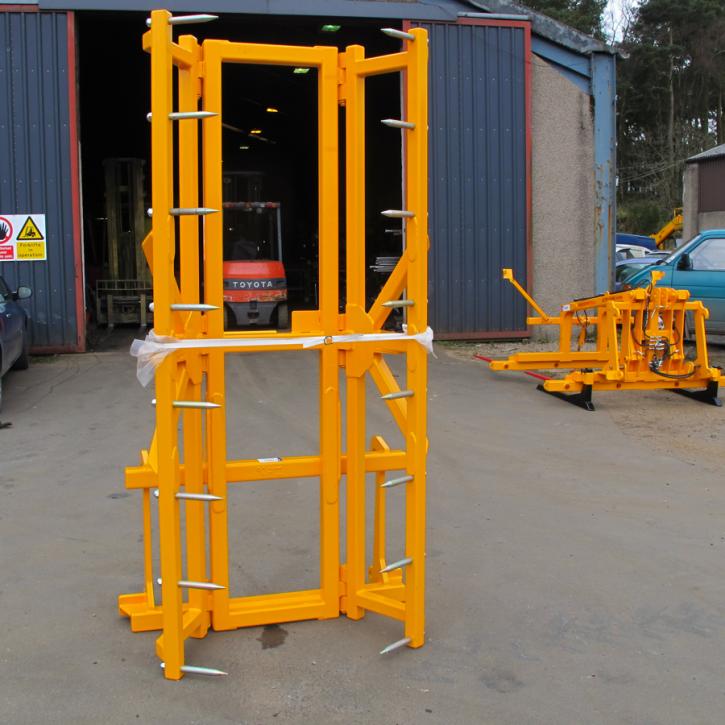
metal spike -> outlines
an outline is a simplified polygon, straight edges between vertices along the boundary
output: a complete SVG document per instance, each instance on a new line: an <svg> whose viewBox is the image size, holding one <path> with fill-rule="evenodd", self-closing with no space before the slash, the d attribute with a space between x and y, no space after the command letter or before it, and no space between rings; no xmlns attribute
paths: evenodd
<svg viewBox="0 0 725 725"><path fill-rule="evenodd" d="M179 587L195 589L212 590L221 590L226 588L224 586L209 582L200 582L185 580L179 580L178 585Z"/></svg>
<svg viewBox="0 0 725 725"><path fill-rule="evenodd" d="M396 119L381 119L381 123L389 127L395 128L408 129L414 129L416 126L416 124L412 122Z"/></svg>
<svg viewBox="0 0 725 725"><path fill-rule="evenodd" d="M205 401L192 401L176 400L172 402L172 407L179 408L213 409L222 407L218 404ZM152 405L157 405L157 401L154 397L151 402Z"/></svg>
<svg viewBox="0 0 725 725"><path fill-rule="evenodd" d="M206 14L190 14L190 15L171 17L168 21L170 25L180 25L187 24L204 23L214 21L218 19L218 15Z"/></svg>
<svg viewBox="0 0 725 725"><path fill-rule="evenodd" d="M379 573L386 573L394 570L408 565L412 563L413 559L411 557L407 557L392 563L381 569Z"/></svg>
<svg viewBox="0 0 725 725"><path fill-rule="evenodd" d="M209 22L218 19L219 16L207 14L197 14L192 15L173 17L169 18L168 23L171 25L178 25ZM152 23L151 18L147 18L146 23L147 27L151 27Z"/></svg>
<svg viewBox="0 0 725 725"><path fill-rule="evenodd" d="M222 500L224 498L210 494L196 493L178 492L175 496L177 499L199 501L215 501ZM159 498L159 490L158 488L153 491L153 495L157 498Z"/></svg>
<svg viewBox="0 0 725 725"><path fill-rule="evenodd" d="M381 32L390 37L411 40L415 40L415 36L413 34L393 28L382 28Z"/></svg>
<svg viewBox="0 0 725 725"><path fill-rule="evenodd" d="M171 216L188 216L197 215L201 216L219 212L218 210L204 207L194 207L190 208L173 208L168 211Z"/></svg>
<svg viewBox="0 0 725 725"><path fill-rule="evenodd" d="M215 112L207 111L189 111L187 112L172 112L168 114L169 120L202 119L213 117L219 115ZM150 112L146 114L147 121L152 122L152 113Z"/></svg>
<svg viewBox="0 0 725 725"><path fill-rule="evenodd" d="M209 409L221 408L221 406L215 403L204 401L196 401L174 400L172 403L172 407L177 408Z"/></svg>
<svg viewBox="0 0 725 725"><path fill-rule="evenodd" d="M209 111L190 111L186 112L171 112L168 116L170 120L203 119L218 116L218 113Z"/></svg>
<svg viewBox="0 0 725 725"><path fill-rule="evenodd" d="M411 475L407 475L399 478L392 479L381 484L381 488L391 488L398 485L412 481L415 478Z"/></svg>
<svg viewBox="0 0 725 725"><path fill-rule="evenodd" d="M196 493L192 493L180 492L175 495L177 499L185 500L200 501L219 501L224 498L210 494Z"/></svg>
<svg viewBox="0 0 725 725"><path fill-rule="evenodd" d="M410 643L412 638L406 637L387 646L382 650L380 652L381 655L383 655L400 648Z"/></svg>
<svg viewBox="0 0 725 725"><path fill-rule="evenodd" d="M182 672L190 674L197 674L211 676L227 676L228 673L219 669L187 665L183 665L179 668ZM160 665L162 669L165 669L165 663L161 662Z"/></svg>
<svg viewBox="0 0 725 725"><path fill-rule="evenodd" d="M387 301L382 304L383 307L391 308L404 307L411 307L415 305L414 300L404 299L396 300Z"/></svg>
<svg viewBox="0 0 725 725"><path fill-rule="evenodd" d="M404 390L400 391L394 392L381 396L381 400L392 400L411 397L414 395L414 391L410 390Z"/></svg>
<svg viewBox="0 0 725 725"><path fill-rule="evenodd" d="M171 311L206 311L219 310L218 306L208 304L188 303L176 303L170 305Z"/></svg>
<svg viewBox="0 0 725 725"><path fill-rule="evenodd" d="M382 215L391 218L412 218L416 215L414 212L405 210L397 210L389 209L381 212Z"/></svg>

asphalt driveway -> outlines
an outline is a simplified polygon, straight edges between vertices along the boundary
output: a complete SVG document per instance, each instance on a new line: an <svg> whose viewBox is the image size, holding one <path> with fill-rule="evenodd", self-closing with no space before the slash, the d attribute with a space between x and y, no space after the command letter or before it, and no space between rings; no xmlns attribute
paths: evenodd
<svg viewBox="0 0 725 725"><path fill-rule="evenodd" d="M596 413L587 413L537 392L532 381L522 376L496 377L479 363L458 359L442 348L431 362L427 645L380 658L380 647L400 637L400 625L370 614L359 623L341 619L219 633L186 643L189 661L229 671L228 678L164 681L153 650L154 633L133 634L116 612L116 595L141 587L141 495L123 490L122 468L136 462L152 431L151 393L135 382L133 361L124 351L36 360L29 371L9 374L1 420L14 424L0 433L0 672L0 720L9 723L502 723L507 724L722 723L725 700L725 485L722 474L723 412L667 393L609 395ZM259 593L308 586L317 574L316 489L311 480L255 484L233 496L232 579L238 590ZM315 353L239 356L228 365L235 403L229 436L234 455L306 452L316 449ZM689 419L696 419L702 433L695 449L674 443L673 431L690 434ZM372 424L391 428L383 408L372 413ZM669 441L657 432L667 419Z"/></svg>

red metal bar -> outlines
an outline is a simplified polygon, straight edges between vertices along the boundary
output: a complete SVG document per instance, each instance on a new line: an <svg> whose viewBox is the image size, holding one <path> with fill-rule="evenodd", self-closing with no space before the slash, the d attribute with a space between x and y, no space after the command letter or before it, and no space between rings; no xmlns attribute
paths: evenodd
<svg viewBox="0 0 725 725"><path fill-rule="evenodd" d="M76 346L75 352L85 352L86 346L86 332L84 280L84 267L82 237L79 156L78 123L77 92L75 14L69 11L67 15L67 40L69 112L69 134L73 232L74 264L77 332Z"/></svg>
<svg viewBox="0 0 725 725"><path fill-rule="evenodd" d="M530 376L536 379L544 381L552 379L550 376L548 376L530 371L521 371L525 374ZM492 358L486 357L479 354L474 354L474 358L482 360L489 363L492 362Z"/></svg>

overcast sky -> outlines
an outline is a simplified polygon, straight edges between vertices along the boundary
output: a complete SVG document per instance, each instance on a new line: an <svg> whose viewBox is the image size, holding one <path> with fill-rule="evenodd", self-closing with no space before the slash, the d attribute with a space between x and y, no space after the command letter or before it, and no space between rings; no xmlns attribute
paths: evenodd
<svg viewBox="0 0 725 725"><path fill-rule="evenodd" d="M605 29L608 34L613 34L616 40L620 39L622 19L622 7L634 5L636 0L608 0L608 5L605 14Z"/></svg>

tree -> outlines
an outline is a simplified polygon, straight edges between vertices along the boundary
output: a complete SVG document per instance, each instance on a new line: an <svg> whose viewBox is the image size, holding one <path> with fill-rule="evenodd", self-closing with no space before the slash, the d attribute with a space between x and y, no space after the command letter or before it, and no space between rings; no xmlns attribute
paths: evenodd
<svg viewBox="0 0 725 725"><path fill-rule="evenodd" d="M651 232L657 229L637 227L645 219L634 210L656 206L660 211L660 221L669 216L673 207L681 205L683 167L686 158L723 141L723 91L725 87L725 4L720 0L643 0L622 43L629 57L619 63L618 82L619 141L618 146L620 219L631 231Z"/></svg>
<svg viewBox="0 0 725 725"><path fill-rule="evenodd" d="M608 0L526 0L526 5L533 9L583 32L599 38L603 38L602 18Z"/></svg>

